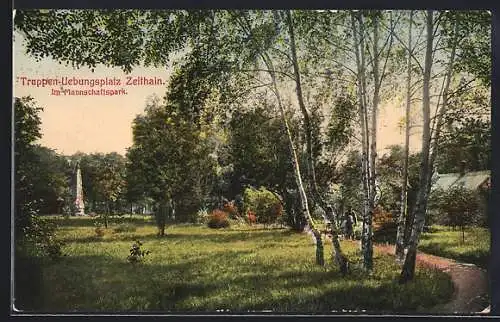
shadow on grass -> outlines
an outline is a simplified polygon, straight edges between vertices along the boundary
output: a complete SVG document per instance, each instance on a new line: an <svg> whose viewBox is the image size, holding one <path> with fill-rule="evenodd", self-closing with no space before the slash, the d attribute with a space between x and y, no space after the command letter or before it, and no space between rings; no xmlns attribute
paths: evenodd
<svg viewBox="0 0 500 322"><path fill-rule="evenodd" d="M47 264L43 267L44 279L39 290L28 289L23 294L31 293L37 298L35 310L46 312L65 312L72 311L103 312L116 311L139 312L149 311L158 312L172 311L179 312L213 312L218 309L228 309L234 312L270 310L277 312L328 312L345 309L366 310L374 312L410 312L421 304L447 298L444 294L430 296L425 287L436 289L435 285L417 283L409 284L408 289L399 285L391 278L380 280L362 276L356 272L342 279L338 270L332 267L283 270L283 263L269 264L261 262L242 264L240 260L254 251L231 251L225 250L206 255L199 255L174 262L152 263L148 262L133 264L107 256L83 256L67 257L56 263ZM412 298L406 303L406 297Z"/></svg>
<svg viewBox="0 0 500 322"><path fill-rule="evenodd" d="M139 240L142 242L156 241L160 240L182 242L213 243L225 243L242 242L251 240L266 241L274 243L279 243L286 240L289 236L298 233L287 230L266 230L258 231L252 230L244 231L236 230L196 233L182 233L170 232L167 230L165 236L160 237L155 233L146 234L142 233L119 233L111 232L107 237L89 236L85 237L69 236L61 238L61 241L68 243L106 242L132 242Z"/></svg>
<svg viewBox="0 0 500 322"><path fill-rule="evenodd" d="M60 227L95 227L95 217L72 217L68 218L58 217L50 217L48 218L42 218L46 221L57 225ZM109 225L128 224L132 224L138 226L142 226L154 224L154 220L149 217L140 218L136 217L132 217L132 218L124 216L121 217L115 216L109 218Z"/></svg>
<svg viewBox="0 0 500 322"><path fill-rule="evenodd" d="M38 262L34 265L25 259L20 267L23 271L16 272L16 291L23 297L16 300L18 310L46 312L52 311L65 312L77 310L82 311L107 311L145 309L149 307L163 309L171 306L187 297L194 296L204 296L214 290L215 284L189 282L196 277L193 268L205 266L212 260L214 256L204 256L176 263L152 264L147 262L134 264L128 263L125 258L121 261L104 255L100 256L76 256L66 257L57 262L43 263ZM228 251L215 254L221 262L232 260L235 256L244 255L251 251ZM140 298L148 300L141 302ZM45 274L40 273L45 269ZM42 275L46 278L43 282Z"/></svg>

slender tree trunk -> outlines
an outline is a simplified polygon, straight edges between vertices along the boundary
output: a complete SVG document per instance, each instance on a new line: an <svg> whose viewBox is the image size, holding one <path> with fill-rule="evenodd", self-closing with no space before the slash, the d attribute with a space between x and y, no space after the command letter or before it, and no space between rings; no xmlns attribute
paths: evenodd
<svg viewBox="0 0 500 322"><path fill-rule="evenodd" d="M105 216L104 221L106 230L108 228L108 224L109 208L109 203L110 202L106 201L106 205Z"/></svg>
<svg viewBox="0 0 500 322"><path fill-rule="evenodd" d="M438 110L437 117L435 123L434 133L432 143L430 158L430 164L431 170L435 169L434 168L434 164L438 154L439 141L443 122L443 118L446 112L448 107L449 91L450 86L453 75L453 69L455 62L456 50L458 41L458 37L459 25L458 17L455 17L454 22L454 37L447 70L445 78L445 82L442 94L442 102ZM431 181L433 173L432 170L428 175L429 175L428 181L429 183L427 190L428 195L430 193L431 185Z"/></svg>
<svg viewBox="0 0 500 322"><path fill-rule="evenodd" d="M275 74L271 59L267 55L263 55L263 59L269 71L272 81L273 90L277 99L278 105L280 111L287 136L293 165L295 178L300 198L303 213L311 229L316 242L316 264L324 266L324 249L320 231L318 230L310 213L307 196L303 184L300 170L300 166L291 131L287 120L285 111L278 88Z"/></svg>
<svg viewBox="0 0 500 322"><path fill-rule="evenodd" d="M431 170L429 161L430 147L430 82L432 62L433 32L434 27L432 10L428 10L426 22L427 35L425 61L423 79L423 104L422 108L423 114L422 154L420 177L420 185L418 193L413 225L408 247L408 251L400 277L400 283L405 283L414 277L416 261L417 249L420 235L424 227L427 202L428 197L429 173Z"/></svg>
<svg viewBox="0 0 500 322"><path fill-rule="evenodd" d="M371 236L368 221L370 217L371 195L370 180L369 143L369 134L366 99L365 61L364 54L363 25L362 16L358 13L351 14L351 21L354 37L354 48L356 59L357 70L358 96L359 112L362 142L362 184L364 197L363 208L361 247L363 257L363 261L365 269L372 269L369 260L372 249L370 252ZM356 25L356 20L358 19L359 31Z"/></svg>
<svg viewBox="0 0 500 322"><path fill-rule="evenodd" d="M373 68L374 86L373 103L371 121L371 135L370 150L369 167L370 171L369 178L369 188L370 194L369 205L369 209L366 215L365 232L366 230L365 244L366 244L363 255L364 262L364 268L367 270L373 270L373 257L372 228L373 212L375 208L376 184L376 180L377 176L376 171L377 149L377 132L378 108L380 97L380 87L381 85L379 71L379 20L380 18L377 12L374 16L373 25Z"/></svg>
<svg viewBox="0 0 500 322"><path fill-rule="evenodd" d="M287 22L290 39L290 48L295 81L296 87L296 94L298 101L299 107L303 116L304 127L306 138L307 160L308 177L310 178L313 177L313 173L314 169L313 164L312 133L310 117L305 105L303 98L301 79L300 74L300 70L298 64L296 50L295 35L293 26L293 22L290 10L287 10Z"/></svg>
<svg viewBox="0 0 500 322"><path fill-rule="evenodd" d="M303 97L300 73L296 51L295 33L294 32L292 15L290 9L287 12L287 21L290 38L290 48L296 86L296 93L299 106L303 116L304 124L304 128L306 135L306 140L308 172L309 185L312 191L314 201L324 210L327 217L333 217L333 211L329 211L329 207L324 201L319 191L317 184L315 172L315 165L312 144L312 132L309 114L305 106ZM329 218L332 225L331 229L333 249L334 249L334 257L343 274L347 274L347 258L343 255L338 238L338 231L335 218ZM312 234L316 234L314 229ZM321 238L316 237L316 241Z"/></svg>
<svg viewBox="0 0 500 322"><path fill-rule="evenodd" d="M402 183L401 200L401 205L398 220L395 255L397 260L402 261L404 260L404 247L405 223L405 219L407 216L407 198L408 176L409 152L410 124L411 94L411 70L412 66L411 61L412 32L413 16L413 11L410 11L410 20L408 42L407 80L406 106L405 121L405 141L403 163Z"/></svg>

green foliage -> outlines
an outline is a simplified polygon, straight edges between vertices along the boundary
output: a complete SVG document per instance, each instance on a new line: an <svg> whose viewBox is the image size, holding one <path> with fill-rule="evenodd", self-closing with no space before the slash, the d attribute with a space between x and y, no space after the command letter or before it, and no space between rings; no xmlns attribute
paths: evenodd
<svg viewBox="0 0 500 322"><path fill-rule="evenodd" d="M41 218L39 216L36 212L31 212L30 217L30 225L24 228L21 236L17 236L17 248L24 256L46 258L53 260L59 260L63 255L62 248L64 243L59 240L56 235L56 226L52 223Z"/></svg>
<svg viewBox="0 0 500 322"><path fill-rule="evenodd" d="M228 218L228 214L224 211L217 209L215 209L210 213L207 224L208 227L217 229L220 228L226 228L230 226L230 222Z"/></svg>
<svg viewBox="0 0 500 322"><path fill-rule="evenodd" d="M15 99L14 106L15 140L14 144L15 162L15 206L14 210L16 239L16 252L17 256L59 259L62 255L62 244L57 238L55 232L56 226L40 218L40 207L43 203L42 197L53 193L53 203L58 201L55 195L65 193L57 190L61 188L60 184L51 191L47 189L44 194L41 182L44 174L40 167L40 160L36 151L44 150L35 146L36 140L42 137L40 128L41 122L39 114L42 110L31 97L15 98ZM50 167L47 174L45 185L57 182L62 178L54 178Z"/></svg>
<svg viewBox="0 0 500 322"><path fill-rule="evenodd" d="M460 172L465 162L467 171L474 171L487 170L491 169L491 99L489 89L479 87L474 83L467 85L462 86L460 92L452 98L447 112L444 117L445 121L437 160L438 172L445 173Z"/></svg>
<svg viewBox="0 0 500 322"><path fill-rule="evenodd" d="M430 208L434 214L435 218L433 218L435 223L453 227L460 227L462 231L468 226L477 225L484 225L486 220L486 216L483 205L484 201L480 197L477 191L473 191L459 186L454 186L444 192L442 189L434 190L430 198Z"/></svg>
<svg viewBox="0 0 500 322"><path fill-rule="evenodd" d="M130 254L127 258L127 261L134 264L135 263L141 262L144 260L145 256L150 254L150 251L141 249L142 243L138 240L131 246L130 250Z"/></svg>
<svg viewBox="0 0 500 322"><path fill-rule="evenodd" d="M215 179L215 161L211 154L213 142L207 134L211 130L201 130L194 124L186 120L178 112L175 106L170 105L166 106L160 104L159 100L152 99L148 103L144 114L137 116L133 124L133 144L127 153L128 163L127 170L129 182L128 186L134 186L135 191L143 191L145 196L149 197L158 202L164 199L166 193L175 201L176 213L176 220L187 221L207 200L212 190Z"/></svg>
<svg viewBox="0 0 500 322"><path fill-rule="evenodd" d="M445 28L442 31L445 36L445 41L449 47L452 43L451 30L453 29L449 27L454 19L457 19L459 24L459 35L458 54L457 63L454 67L457 72L467 72L479 78L484 85L491 86L491 60L489 56L491 52L491 38L492 16L491 12L486 10L479 10L475 11L472 10L468 11L458 11L448 12L444 21Z"/></svg>
<svg viewBox="0 0 500 322"><path fill-rule="evenodd" d="M70 168L65 157L58 154L53 150L38 145L33 147L34 156L30 176L33 191L32 200L38 200L38 207L41 214L60 214L66 202L71 195L70 188Z"/></svg>
<svg viewBox="0 0 500 322"><path fill-rule="evenodd" d="M232 176L232 186L227 190L242 191L247 183L257 186L277 187L280 191L290 183L290 178L293 178L293 168L291 167L289 146L283 128L282 122L275 114L271 113L273 106L268 102L264 100L260 106L249 111L235 111L229 124L228 143L228 163L232 164L234 170ZM291 120L292 125L296 120Z"/></svg>
<svg viewBox="0 0 500 322"><path fill-rule="evenodd" d="M176 31L178 21L172 24L168 22L170 17L178 16L181 20L184 12L180 11L148 12L142 12L135 10L23 10L15 13L15 29L34 36L28 38L27 51L37 59L48 56L76 67L85 66L92 68L101 63L107 66L119 66L129 73L133 67L138 65L144 53L149 63L154 57L154 63L167 58L160 53L164 50L167 56L169 52L168 48L177 47L183 40ZM157 21L160 17L161 39L151 30L148 39L147 47L143 47L144 43L144 33L148 28L148 24ZM134 48L130 50L123 50L128 47ZM114 53L111 57L108 53ZM168 41L165 37L169 37Z"/></svg>
<svg viewBox="0 0 500 322"><path fill-rule="evenodd" d="M68 158L74 166L79 161L82 177L82 183L86 209L87 212L97 212L108 215L120 213L124 207L125 203L126 187L126 158L117 153L106 153L108 154L98 153L86 154L78 152ZM70 174L74 178L73 168Z"/></svg>
<svg viewBox="0 0 500 322"><path fill-rule="evenodd" d="M379 204L387 210L395 213L400 211L402 178L404 159L404 150L403 146L397 145L388 146L389 151L380 157L377 164L378 177L380 188L380 197ZM420 159L419 154L409 154L408 173L408 189L407 193L408 203L408 209L410 209L415 202L419 181Z"/></svg>
<svg viewBox="0 0 500 322"><path fill-rule="evenodd" d="M275 223L278 218L283 215L283 207L281 202L279 198L272 192L268 190L263 187L259 189L249 188L245 189L243 197L244 203L245 212L251 211L254 212L258 223L269 224Z"/></svg>
<svg viewBox="0 0 500 322"><path fill-rule="evenodd" d="M356 114L356 107L353 98L345 95L336 97L333 103L332 112L328 125L327 132L327 140L326 145L328 149L330 149L335 153L337 153L344 148L349 143L354 132L354 127L353 127Z"/></svg>
<svg viewBox="0 0 500 322"><path fill-rule="evenodd" d="M21 232L24 228L29 227L32 216L31 212L37 209L34 203L38 203L31 178L35 175L36 161L36 157L34 152L36 140L42 137L40 128L41 122L39 114L43 109L37 105L33 98L29 97L17 98L16 96L14 104L14 124L15 140L14 144L15 172L15 209L16 231Z"/></svg>
<svg viewBox="0 0 500 322"><path fill-rule="evenodd" d="M337 192L338 210L339 213L344 213L348 207L352 207L357 213L362 213L362 207L363 203L361 185L361 156L358 151L350 151L347 156L347 160L339 168L339 188Z"/></svg>

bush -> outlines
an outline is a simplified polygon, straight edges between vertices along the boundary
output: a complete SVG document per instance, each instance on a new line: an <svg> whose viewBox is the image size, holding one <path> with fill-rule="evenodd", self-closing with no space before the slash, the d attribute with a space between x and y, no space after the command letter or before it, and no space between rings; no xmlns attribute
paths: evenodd
<svg viewBox="0 0 500 322"><path fill-rule="evenodd" d="M469 190L463 187L453 187L446 191L440 190L433 191L430 200L431 216L437 224L460 228L464 232L466 226L483 226L487 220L483 202L478 192L476 191ZM463 232L463 240L465 238L465 234Z"/></svg>
<svg viewBox="0 0 500 322"><path fill-rule="evenodd" d="M238 218L239 216L239 212L237 207L236 206L234 201L229 201L224 203L223 210L224 211L228 214L230 218Z"/></svg>
<svg viewBox="0 0 500 322"><path fill-rule="evenodd" d="M397 223L392 214L384 209L380 206L377 206L373 214L373 240L377 242L384 242L395 243L396 239L397 231Z"/></svg>
<svg viewBox="0 0 500 322"><path fill-rule="evenodd" d="M55 233L56 225L43 219L38 216L36 211L33 211L30 215L30 225L23 228L22 234L19 238L17 245L21 253L29 257L46 257L52 260L56 260L63 256L62 249L63 243L57 239Z"/></svg>
<svg viewBox="0 0 500 322"><path fill-rule="evenodd" d="M216 228L214 229L221 228L226 228L230 226L230 223L228 219L228 214L220 209L215 209L209 216L209 218L207 224L209 228Z"/></svg>
<svg viewBox="0 0 500 322"><path fill-rule="evenodd" d="M127 260L131 263L137 263L142 261L146 255L150 254L150 251L141 249L142 244L140 241L137 241L131 246L130 250L130 254L127 258Z"/></svg>
<svg viewBox="0 0 500 322"><path fill-rule="evenodd" d="M283 207L281 202L278 197L268 190L262 187L258 190L251 188L245 189L243 198L244 200L244 207L247 214L250 209L255 215L258 223L268 224L275 223L278 218L283 215Z"/></svg>
<svg viewBox="0 0 500 322"><path fill-rule="evenodd" d="M247 223L251 225L256 223L257 218L256 217L255 213L253 211L249 210L247 212Z"/></svg>
<svg viewBox="0 0 500 322"><path fill-rule="evenodd" d="M199 224L206 224L208 223L209 215L207 208L202 208L197 211L196 218L195 222Z"/></svg>

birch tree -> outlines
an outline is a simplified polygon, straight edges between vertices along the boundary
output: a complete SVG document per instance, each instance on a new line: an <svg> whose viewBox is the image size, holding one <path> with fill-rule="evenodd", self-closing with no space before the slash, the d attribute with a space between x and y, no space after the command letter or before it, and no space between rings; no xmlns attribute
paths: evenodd
<svg viewBox="0 0 500 322"><path fill-rule="evenodd" d="M432 183L434 164L437 156L441 131L443 124L443 117L448 107L448 102L450 87L454 73L455 60L458 42L460 23L460 14L452 14L450 17L452 25L451 40L451 47L441 89L439 93L436 112L431 122L431 99L430 95L431 81L431 73L433 62L433 44L437 27L434 18L434 12L428 9L426 20L426 30L427 34L425 59L424 62L422 111L423 117L422 148L421 161L420 184L413 216L412 230L408 243L408 250L400 278L400 282L404 283L414 278L417 249L421 232L425 224L425 217L427 209L428 199ZM438 19L447 19L441 14Z"/></svg>
<svg viewBox="0 0 500 322"><path fill-rule="evenodd" d="M362 183L364 199L361 248L363 256L363 267L369 271L373 269L373 257L372 228L373 212L377 204L377 175L376 171L377 155L377 136L379 104L381 99L381 92L392 47L394 27L392 13L389 13L390 25L387 37L381 46L380 41L380 22L382 18L382 12L375 11L366 13L356 12L351 12L351 26L353 34L353 48L355 53L356 69L357 91L359 110L358 109L361 137L362 175ZM369 109L370 101L368 97L369 90L368 85L369 81L373 86L373 94L371 101L371 110ZM366 55L367 41L371 33L372 50ZM371 19L371 27L367 28L366 14ZM381 60L385 51L385 60ZM370 79L367 75L373 75ZM382 61L382 69L380 64Z"/></svg>
<svg viewBox="0 0 500 322"><path fill-rule="evenodd" d="M408 50L407 63L406 102L405 125L405 140L403 162L402 184L401 195L401 201L397 232L395 253L397 260L402 261L404 256L404 238L405 218L407 218L407 198L408 176L409 151L410 129L411 90L412 62L412 36L413 14L412 9L409 14Z"/></svg>

